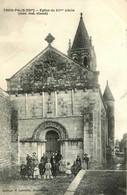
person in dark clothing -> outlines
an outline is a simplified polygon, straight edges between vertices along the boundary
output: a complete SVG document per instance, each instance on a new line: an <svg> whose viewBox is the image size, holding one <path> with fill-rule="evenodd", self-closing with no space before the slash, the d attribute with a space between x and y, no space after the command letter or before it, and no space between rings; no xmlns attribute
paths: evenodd
<svg viewBox="0 0 127 195"><path fill-rule="evenodd" d="M44 159L42 159L39 165L39 170L41 178L42 179L43 174L44 176L45 168L45 162L42 160Z"/></svg>
<svg viewBox="0 0 127 195"><path fill-rule="evenodd" d="M33 158L28 154L27 153L26 162L28 165L31 160Z"/></svg>
<svg viewBox="0 0 127 195"><path fill-rule="evenodd" d="M53 153L50 160L51 166L55 160L55 164L56 162L56 158L55 153Z"/></svg>
<svg viewBox="0 0 127 195"><path fill-rule="evenodd" d="M89 159L87 154L84 154L84 156L83 160L86 164L87 165L87 169L88 169Z"/></svg>
<svg viewBox="0 0 127 195"><path fill-rule="evenodd" d="M80 165L81 167L81 160L79 156L77 156L76 160L76 164Z"/></svg>
<svg viewBox="0 0 127 195"><path fill-rule="evenodd" d="M59 152L58 153L56 149L55 154L55 160L57 164L61 159L62 156Z"/></svg>
<svg viewBox="0 0 127 195"><path fill-rule="evenodd" d="M74 163L71 168L71 171L74 176L76 176L78 174L79 170L78 166L79 166L76 162L75 160Z"/></svg>
<svg viewBox="0 0 127 195"><path fill-rule="evenodd" d="M81 160L79 156L78 155L76 159L76 163L78 171L78 173L81 169Z"/></svg>
<svg viewBox="0 0 127 195"><path fill-rule="evenodd" d="M20 174L22 179L24 179L26 174L27 174L27 171L26 166L23 160L22 163L20 166Z"/></svg>
<svg viewBox="0 0 127 195"><path fill-rule="evenodd" d="M53 159L52 164L52 168L51 169L53 177L56 177L57 173L57 165L55 159Z"/></svg>
<svg viewBox="0 0 127 195"><path fill-rule="evenodd" d="M44 164L46 164L48 159L46 155L45 156L45 152L41 158L41 162L43 159Z"/></svg>

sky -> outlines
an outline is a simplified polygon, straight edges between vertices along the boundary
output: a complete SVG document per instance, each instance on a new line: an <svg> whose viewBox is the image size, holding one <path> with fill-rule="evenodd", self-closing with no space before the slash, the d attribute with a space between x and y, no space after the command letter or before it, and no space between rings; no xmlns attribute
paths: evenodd
<svg viewBox="0 0 127 195"><path fill-rule="evenodd" d="M89 35L92 36L93 44L95 49L97 60L97 70L100 72L99 79L100 86L103 94L106 84L107 79L115 100L115 139L122 139L123 134L127 132L127 95L125 95L127 92L127 19L127 0L109 0L111 1L103 0L63 0L20 0L1 0L0 3L0 76L0 87L6 90L6 79L11 77L15 73L33 58L41 52L47 45L45 39L49 32L55 37L55 39L52 46L64 53L67 54L69 38L73 42L76 31L78 25L81 11L83 14L83 19ZM37 10L44 9L54 10L49 11L47 15L37 15L38 11L36 11L35 15L18 15L19 12L15 11L7 11L4 9L33 9ZM71 11L64 11L68 9Z"/></svg>

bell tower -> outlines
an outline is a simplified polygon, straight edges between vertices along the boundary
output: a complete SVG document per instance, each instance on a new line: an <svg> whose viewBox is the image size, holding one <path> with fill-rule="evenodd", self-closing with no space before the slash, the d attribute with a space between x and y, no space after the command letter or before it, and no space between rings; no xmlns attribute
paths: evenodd
<svg viewBox="0 0 127 195"><path fill-rule="evenodd" d="M83 15L81 12L80 16L80 20L79 23L74 40L71 48L70 43L69 41L69 43L68 56L72 58L75 62L77 62L87 68L93 71L96 71L96 58L94 48L92 45L92 37L89 37L88 33L85 26L83 19Z"/></svg>

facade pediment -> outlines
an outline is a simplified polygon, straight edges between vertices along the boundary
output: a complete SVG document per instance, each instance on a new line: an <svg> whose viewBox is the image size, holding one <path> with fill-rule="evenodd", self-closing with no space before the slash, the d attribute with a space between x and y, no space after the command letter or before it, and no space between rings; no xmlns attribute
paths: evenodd
<svg viewBox="0 0 127 195"><path fill-rule="evenodd" d="M97 85L97 76L96 72L93 72L85 68L79 64L75 62L67 56L63 54L55 49L53 47L49 46L41 53L30 62L18 72L13 76L9 79L7 80L8 84L8 91L12 92L16 92L16 91L20 92L25 91L23 92L39 91L43 89L47 89L50 90L54 88L58 89L62 89L66 86L71 87L75 87L79 86L86 87L92 87Z"/></svg>

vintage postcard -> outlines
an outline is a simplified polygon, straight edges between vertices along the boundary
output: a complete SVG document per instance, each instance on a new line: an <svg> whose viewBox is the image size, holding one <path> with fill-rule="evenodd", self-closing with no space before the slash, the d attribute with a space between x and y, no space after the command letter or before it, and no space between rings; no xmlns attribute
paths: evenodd
<svg viewBox="0 0 127 195"><path fill-rule="evenodd" d="M1 26L0 31L0 140L0 195L7 195L81 195L86 194L91 195L99 194L109 195L126 194L126 174L127 130L127 22L127 0L112 0L108 1L104 0L72 0L68 1L56 0L49 1L43 0L17 0L0 1L0 14L1 18L0 22Z"/></svg>

